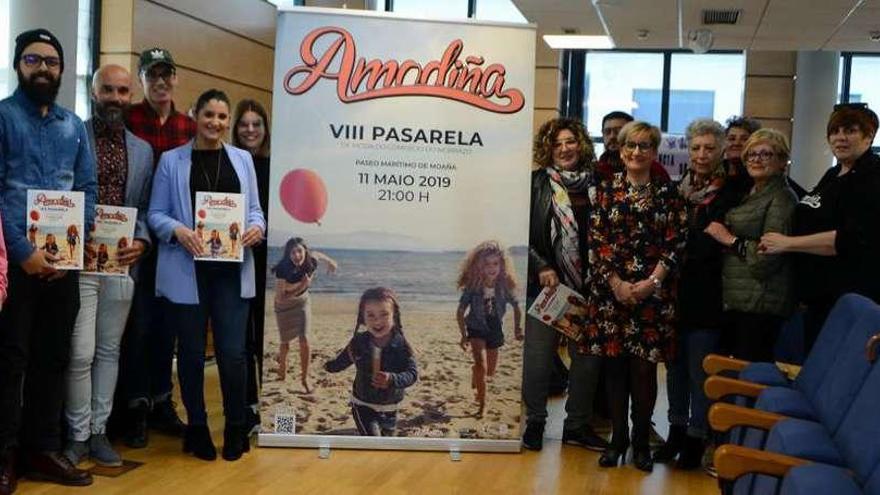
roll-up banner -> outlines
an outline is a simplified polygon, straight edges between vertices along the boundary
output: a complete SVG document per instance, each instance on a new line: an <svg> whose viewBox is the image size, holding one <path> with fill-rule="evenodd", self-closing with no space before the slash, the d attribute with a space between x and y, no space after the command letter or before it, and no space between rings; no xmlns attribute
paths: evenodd
<svg viewBox="0 0 880 495"><path fill-rule="evenodd" d="M522 340L517 339L524 324L533 110L535 30L529 25L410 19L382 13L291 7L279 12L275 53L269 229L269 248L260 445L279 446L481 451L518 451L521 423Z"/></svg>

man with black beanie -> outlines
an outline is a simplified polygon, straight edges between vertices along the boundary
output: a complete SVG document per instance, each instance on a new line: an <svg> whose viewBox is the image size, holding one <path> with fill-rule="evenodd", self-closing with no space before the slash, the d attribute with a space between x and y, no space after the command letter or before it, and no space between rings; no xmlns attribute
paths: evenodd
<svg viewBox="0 0 880 495"><path fill-rule="evenodd" d="M16 39L13 62L18 76L18 87L12 96L0 101L0 206L9 264L8 302L0 313L0 495L12 494L16 488L15 458L20 453L27 477L69 485L81 486L93 483L90 474L75 467L61 453L60 421L64 394L64 374L70 355L70 340L79 307L78 273L57 270L53 264L59 259L55 254L33 247L26 236L27 190L83 191L85 198L85 231L89 232L94 220L96 185L95 165L84 125L74 113L55 104L64 66L63 51L59 40L44 28L21 33Z"/></svg>

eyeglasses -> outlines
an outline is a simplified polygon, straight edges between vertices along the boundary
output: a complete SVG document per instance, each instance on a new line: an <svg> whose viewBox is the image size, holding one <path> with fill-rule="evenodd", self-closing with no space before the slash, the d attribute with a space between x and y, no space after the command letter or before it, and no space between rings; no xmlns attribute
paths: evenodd
<svg viewBox="0 0 880 495"><path fill-rule="evenodd" d="M39 67L43 62L49 68L58 68L62 62L59 57L51 56L42 56L38 54L26 54L21 56L21 61L29 68Z"/></svg>
<svg viewBox="0 0 880 495"><path fill-rule="evenodd" d="M764 151L756 152L752 151L745 154L744 157L747 162L751 161L755 161L766 162L768 161L777 154L769 151Z"/></svg>
<svg viewBox="0 0 880 495"><path fill-rule="evenodd" d="M649 142L634 142L628 141L624 143L624 148L628 151L633 151L637 149L637 148L641 151L645 152L650 151L654 149L654 145Z"/></svg>
<svg viewBox="0 0 880 495"><path fill-rule="evenodd" d="M156 82L160 79L164 80L167 84L175 74L175 70L167 68L163 70L153 71L148 71L144 74L147 81L152 82Z"/></svg>

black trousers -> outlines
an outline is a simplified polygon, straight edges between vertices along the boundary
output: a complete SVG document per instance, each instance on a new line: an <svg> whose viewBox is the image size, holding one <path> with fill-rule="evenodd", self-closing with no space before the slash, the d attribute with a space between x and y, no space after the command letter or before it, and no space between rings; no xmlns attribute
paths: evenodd
<svg viewBox="0 0 880 495"><path fill-rule="evenodd" d="M632 445L635 450L645 451L649 450L651 421L657 395L657 364L634 356L624 356L622 357L604 358L606 389L613 431L611 446L623 452L630 443L627 415L630 397L632 398Z"/></svg>
<svg viewBox="0 0 880 495"><path fill-rule="evenodd" d="M767 314L732 311L725 314L725 325L722 334L722 342L721 347L723 351L738 359L756 362L774 362L774 348L784 322L784 318Z"/></svg>
<svg viewBox="0 0 880 495"><path fill-rule="evenodd" d="M69 361L71 337L80 305L78 272L69 272L60 279L50 282L28 275L19 266L10 266L8 273L8 297L0 316L0 452L18 445L30 451L58 451L62 448L61 419L65 387L64 375Z"/></svg>
<svg viewBox="0 0 880 495"><path fill-rule="evenodd" d="M267 247L265 242L253 248L253 252L255 263L255 297L251 300L246 341L247 363L246 400L247 405L259 404L259 400L263 374L263 356L265 313L265 296L267 273Z"/></svg>

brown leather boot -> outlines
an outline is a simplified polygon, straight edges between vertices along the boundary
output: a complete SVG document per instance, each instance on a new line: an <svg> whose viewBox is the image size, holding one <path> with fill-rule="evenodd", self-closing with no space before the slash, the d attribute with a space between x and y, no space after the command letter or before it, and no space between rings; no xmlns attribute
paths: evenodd
<svg viewBox="0 0 880 495"><path fill-rule="evenodd" d="M59 452L47 452L31 453L25 459L27 468L26 476L31 479L51 482L63 485L74 486L84 486L91 485L93 481L91 474L86 471L78 469L64 456Z"/></svg>

